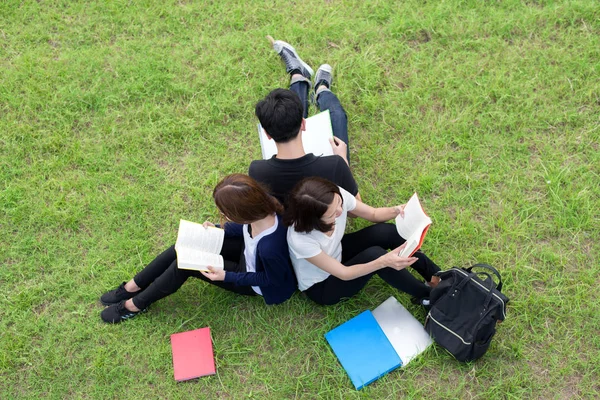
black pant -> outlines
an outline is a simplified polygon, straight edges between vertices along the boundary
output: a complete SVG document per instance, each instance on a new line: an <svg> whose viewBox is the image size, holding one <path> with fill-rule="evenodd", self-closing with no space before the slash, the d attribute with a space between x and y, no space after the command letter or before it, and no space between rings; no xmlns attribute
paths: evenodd
<svg viewBox="0 0 600 400"><path fill-rule="evenodd" d="M304 292L317 304L328 305L336 304L343 299L352 297L362 289L373 275L377 274L390 285L417 298L429 297L430 288L413 276L410 272L405 269L399 271L392 268L387 267L353 280L345 281L331 275L327 279L312 286ZM387 223L379 223L350 234L345 235L342 240L342 264L348 266L370 262L385 254L388 249L394 249L406 241L398 235L395 225ZM440 270L438 266L423 253L418 252L413 255L419 259L411 266L429 282L434 273Z"/></svg>
<svg viewBox="0 0 600 400"><path fill-rule="evenodd" d="M231 283L220 281L211 281L198 271L181 269L177 268L177 261L175 249L171 246L157 257L134 277L134 281L142 290L132 299L135 306L140 309L144 309L151 304L177 291L190 276L195 277L227 290L244 295L255 295L254 290L249 286L238 286ZM243 253L244 249L244 242L242 237L235 237L231 238L225 238L221 252L224 259L224 270L234 272L246 272L246 265Z"/></svg>

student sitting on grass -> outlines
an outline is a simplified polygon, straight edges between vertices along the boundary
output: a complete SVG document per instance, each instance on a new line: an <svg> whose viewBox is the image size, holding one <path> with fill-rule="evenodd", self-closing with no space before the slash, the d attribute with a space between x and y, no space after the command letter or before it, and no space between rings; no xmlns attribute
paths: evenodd
<svg viewBox="0 0 600 400"><path fill-rule="evenodd" d="M107 323L117 323L133 317L142 312L152 303L177 291L190 276L198 278L230 291L245 295L262 295L267 304L279 304L290 298L296 288L296 281L290 262L286 236L287 229L283 224L279 215L283 210L281 204L253 179L245 175L235 174L226 177L217 184L213 192L213 198L218 209L229 222L224 225L225 237L221 254L224 259L224 270L209 267L210 272L180 269L177 266L177 256L173 245L157 257L132 279L101 296L101 302L108 307L102 311L101 318ZM213 226L210 222L205 222L205 226Z"/></svg>
<svg viewBox="0 0 600 400"><path fill-rule="evenodd" d="M287 195L299 181L306 177L317 176L328 179L360 199L359 190L348 164L348 123L345 111L336 95L331 91L333 76L332 67L328 64L321 65L316 72L313 86L311 80L314 71L301 59L296 51L289 43L269 37L273 48L286 66L286 71L290 76L290 89L275 89L255 105L255 113L268 137L274 140L278 154L267 160L256 160L251 163L248 174L253 178L269 187L273 195L283 203ZM333 152L332 156L317 156L311 153L306 154L302 142L302 133L305 129L305 119L308 115L309 93L313 94L319 111L329 110L334 138L330 140Z"/></svg>
<svg viewBox="0 0 600 400"><path fill-rule="evenodd" d="M284 223L289 226L287 236L292 262L299 284L299 289L315 302L324 305L336 304L343 299L351 297L360 291L374 274L378 274L382 279L394 287L411 295L421 304L426 305L431 286L435 286L439 279L431 276L440 269L424 254L418 251L413 257L405 258L399 256L405 241L397 232L395 225L383 222L393 219L399 214L403 215L403 206L380 208L373 208L357 200L347 191L324 179L314 177L302 180L294 188L288 198L288 205L284 215ZM344 234L348 212L377 224L349 234ZM417 279L404 268L410 265L428 281L428 286Z"/></svg>

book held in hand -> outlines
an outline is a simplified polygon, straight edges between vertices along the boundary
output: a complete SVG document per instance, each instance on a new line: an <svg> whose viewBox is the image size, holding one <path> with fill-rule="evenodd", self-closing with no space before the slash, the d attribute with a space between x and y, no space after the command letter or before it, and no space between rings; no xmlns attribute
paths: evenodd
<svg viewBox="0 0 600 400"><path fill-rule="evenodd" d="M432 221L425 213L423 209L416 193L413 194L413 195L405 205L403 217L399 215L396 218L396 227L400 236L406 240L406 247L398 254L402 257L411 257L421 246Z"/></svg>
<svg viewBox="0 0 600 400"><path fill-rule="evenodd" d="M224 230L220 228L212 227L205 228L200 224L184 220L180 220L177 240L175 245L175 249L177 254L177 264L179 269L185 269L203 271L208 271L208 266L224 269L223 259L220 253L223 245L224 237Z"/></svg>
<svg viewBox="0 0 600 400"><path fill-rule="evenodd" d="M305 153L312 153L316 156L324 156L333 155L333 150L329 141L333 136L331 121L329 110L326 110L306 119L306 130L302 132L302 140ZM277 154L277 149L274 140L268 139L262 126L258 123L258 130L262 154L263 159L270 159L273 155Z"/></svg>

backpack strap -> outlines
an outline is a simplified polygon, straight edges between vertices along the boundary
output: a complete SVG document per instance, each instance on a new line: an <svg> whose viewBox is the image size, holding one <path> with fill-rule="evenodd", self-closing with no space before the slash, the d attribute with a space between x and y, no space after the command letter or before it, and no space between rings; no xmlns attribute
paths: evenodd
<svg viewBox="0 0 600 400"><path fill-rule="evenodd" d="M490 280L490 285L488 293L484 302L483 309L483 310L487 310L491 301L492 296L493 292L494 286L493 278L486 272L480 272L480 273L476 275L486 275Z"/></svg>
<svg viewBox="0 0 600 400"><path fill-rule="evenodd" d="M468 273L468 275L464 276L464 278L459 282L455 284L454 290L456 291L460 291L470 280L472 278L477 276L477 274L473 273Z"/></svg>
<svg viewBox="0 0 600 400"><path fill-rule="evenodd" d="M498 278L499 282L497 286L497 290L501 292L503 284L501 276L499 272L493 267L487 264L479 263L481 264L476 264L466 269L466 271L471 273L473 268L481 268L490 271ZM490 275L486 273L486 275L490 276Z"/></svg>
<svg viewBox="0 0 600 400"><path fill-rule="evenodd" d="M486 298L483 304L483 310L487 310L491 301L493 293L494 286L494 282L490 274L486 272L482 272L476 273L471 271L464 279L456 284L455 285L452 291L455 293L460 291L472 278L478 278L482 283L486 281L481 279L479 276L484 275L489 278L490 284Z"/></svg>

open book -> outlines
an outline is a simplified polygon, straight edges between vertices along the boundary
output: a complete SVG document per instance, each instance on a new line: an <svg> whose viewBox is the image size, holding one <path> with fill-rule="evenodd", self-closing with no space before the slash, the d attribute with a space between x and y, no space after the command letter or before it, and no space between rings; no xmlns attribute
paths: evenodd
<svg viewBox="0 0 600 400"><path fill-rule="evenodd" d="M312 153L317 156L324 156L333 155L333 150L329 141L333 136L329 109L306 119L306 130L302 132L302 136L303 146L306 153ZM258 130L262 154L263 159L269 159L278 152L274 140L268 139L262 126L258 123Z"/></svg>
<svg viewBox="0 0 600 400"><path fill-rule="evenodd" d="M416 193L414 193L407 203L404 209L404 218L399 215L396 218L396 227L400 236L406 240L406 247L398 255L402 257L410 257L421 247L428 229L432 222L432 221L425 213L423 209Z"/></svg>
<svg viewBox="0 0 600 400"><path fill-rule="evenodd" d="M202 224L192 222L184 220L180 220L178 235L175 247L177 255L177 264L179 269L185 269L203 271L208 271L207 267L211 266L215 268L224 268L223 259L220 254L224 239L224 230L219 228L213 227L204 228Z"/></svg>

